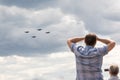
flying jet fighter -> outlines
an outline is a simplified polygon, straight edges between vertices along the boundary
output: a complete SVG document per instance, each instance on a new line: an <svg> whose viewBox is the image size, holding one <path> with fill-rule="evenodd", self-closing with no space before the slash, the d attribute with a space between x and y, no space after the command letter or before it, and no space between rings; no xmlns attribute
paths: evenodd
<svg viewBox="0 0 120 80"><path fill-rule="evenodd" d="M49 34L51 32L46 32L46 34Z"/></svg>
<svg viewBox="0 0 120 80"><path fill-rule="evenodd" d="M36 30L41 31L43 29L38 29Z"/></svg>
<svg viewBox="0 0 120 80"><path fill-rule="evenodd" d="M32 38L36 38L36 36L32 36Z"/></svg>
<svg viewBox="0 0 120 80"><path fill-rule="evenodd" d="M25 33L29 33L29 31L25 31Z"/></svg>

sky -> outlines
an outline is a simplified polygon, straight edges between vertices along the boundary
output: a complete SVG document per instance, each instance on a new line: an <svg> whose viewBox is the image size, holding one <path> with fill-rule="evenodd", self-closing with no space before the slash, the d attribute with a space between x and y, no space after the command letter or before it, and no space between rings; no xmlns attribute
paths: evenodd
<svg viewBox="0 0 120 80"><path fill-rule="evenodd" d="M119 21L120 21L119 11L120 7L119 5L120 1L118 0L114 1L112 0L108 0L104 1L102 0L100 1L92 0L91 1L87 0L39 0L0 0L0 43L0 55L3 56L16 55L29 56L35 54L49 54L55 52L68 51L67 45L66 44L66 40L69 38L79 36L83 36L88 33L93 32L91 33L95 33L98 35L104 36L113 39L119 44L119 37L120 25ZM23 32L27 30L31 32L28 35ZM30 37L33 36L37 36L37 38L33 39ZM46 34L47 31L51 32L50 34ZM40 27L41 31L37 31Z"/></svg>
<svg viewBox="0 0 120 80"><path fill-rule="evenodd" d="M72 80L75 78L75 74L71 74L75 72L74 60L74 55L71 54L70 51L67 46L66 41L68 38L75 37L79 37L84 36L88 33L95 33L100 37L112 39L116 42L116 47L113 53L117 50L119 51L120 41L119 33L120 29L120 4L120 0L66 0L0 0L0 55L0 59L1 63L0 64L3 68L1 69L6 70L8 70L3 73L5 74L0 74L0 78L1 76L3 80L47 80L52 77L52 80L62 80L67 79ZM58 70L64 67L70 67L66 70L64 69L59 72ZM64 73L65 70L66 76L73 75L70 77L65 77L60 73ZM47 72L39 74L41 71L42 73L45 68ZM49 67L53 64L55 68ZM54 58L51 59L51 55L54 55ZM43 74L47 75L47 78L44 77ZM40 31L36 30L38 29L43 29ZM25 33L25 31L29 31L29 33ZM36 36L36 38L32 38L32 36ZM15 67L10 71L11 67ZM47 35L46 32L51 32ZM55 56L61 56L56 58L55 57ZM74 61L71 64L70 61ZM57 72L52 72L52 70L55 71ZM15 76L14 75L14 74L19 74ZM51 71L47 70L51 69ZM67 54L70 53L70 55ZM7 77L4 76L7 75ZM34 65L37 64L36 66ZM69 73L66 72L68 71Z"/></svg>

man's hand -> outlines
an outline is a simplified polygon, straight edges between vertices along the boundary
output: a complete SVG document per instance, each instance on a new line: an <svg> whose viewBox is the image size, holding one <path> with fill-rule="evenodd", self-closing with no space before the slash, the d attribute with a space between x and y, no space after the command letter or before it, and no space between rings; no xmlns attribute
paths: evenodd
<svg viewBox="0 0 120 80"><path fill-rule="evenodd" d="M112 50L114 48L115 44L115 42L111 40L106 39L102 39L97 37L97 41L99 41L107 45L108 47L108 51Z"/></svg>

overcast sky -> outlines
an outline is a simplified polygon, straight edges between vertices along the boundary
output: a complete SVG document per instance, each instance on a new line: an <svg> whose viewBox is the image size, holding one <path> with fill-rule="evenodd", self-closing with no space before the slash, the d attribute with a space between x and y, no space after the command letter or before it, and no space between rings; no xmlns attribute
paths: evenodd
<svg viewBox="0 0 120 80"><path fill-rule="evenodd" d="M109 38L113 39L117 42L118 46L119 44L120 37L119 36L120 26L120 5L119 7L120 2L119 0L113 1L115 0L105 0L107 1L101 0L52 0L0 0L0 54L1 56L12 55L24 55L22 56L37 54L45 54L57 52L63 52L68 50L68 48L66 44L66 40L71 37L82 36L83 36L87 33L92 32L102 36L105 36ZM23 32L27 30L31 32L29 33L25 33ZM51 34L46 34L47 31L51 32L49 33ZM41 31L37 31L37 29L42 29ZM36 38L32 38L32 36L36 36Z"/></svg>
<svg viewBox="0 0 120 80"><path fill-rule="evenodd" d="M0 70L0 80L50 80L48 79L55 80L75 80L76 74L75 67L75 63L74 56L70 51L66 43L67 38L85 36L86 34L91 32L95 33L100 37L114 39L117 44L117 46L106 56L104 58L102 70L109 67L111 63L116 63L120 66L119 60L120 52L120 0L0 0ZM107 80L109 75L108 73L103 71L104 79ZM40 31L36 30L38 29L43 29ZM25 31L29 31L29 33L25 33ZM36 36L36 38L32 38L32 36ZM47 35L46 32L51 32Z"/></svg>

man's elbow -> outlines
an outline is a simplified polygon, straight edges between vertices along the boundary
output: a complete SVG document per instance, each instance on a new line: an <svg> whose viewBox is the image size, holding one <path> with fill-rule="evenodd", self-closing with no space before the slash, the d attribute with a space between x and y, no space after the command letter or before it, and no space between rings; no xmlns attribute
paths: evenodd
<svg viewBox="0 0 120 80"><path fill-rule="evenodd" d="M72 45L71 39L68 39L67 41L67 45L69 46L70 49L71 43Z"/></svg>
<svg viewBox="0 0 120 80"><path fill-rule="evenodd" d="M116 44L113 40L112 45L113 43L113 46L114 48Z"/></svg>
<svg viewBox="0 0 120 80"><path fill-rule="evenodd" d="M67 42L68 46L71 42L70 39L68 39Z"/></svg>
<svg viewBox="0 0 120 80"><path fill-rule="evenodd" d="M111 51L115 46L117 44L113 41L109 44L108 51Z"/></svg>

